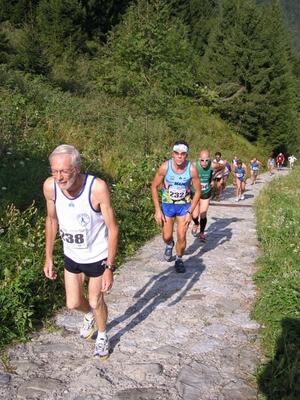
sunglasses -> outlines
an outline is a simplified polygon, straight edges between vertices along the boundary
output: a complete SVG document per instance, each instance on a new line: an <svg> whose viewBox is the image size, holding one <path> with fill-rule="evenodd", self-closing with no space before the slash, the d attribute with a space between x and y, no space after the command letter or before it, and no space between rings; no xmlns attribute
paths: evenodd
<svg viewBox="0 0 300 400"><path fill-rule="evenodd" d="M187 153L185 152L180 152L174 151L174 154L177 156L186 156Z"/></svg>
<svg viewBox="0 0 300 400"><path fill-rule="evenodd" d="M198 159L202 162L209 162L210 161L209 157L208 159L200 159L202 158Z"/></svg>

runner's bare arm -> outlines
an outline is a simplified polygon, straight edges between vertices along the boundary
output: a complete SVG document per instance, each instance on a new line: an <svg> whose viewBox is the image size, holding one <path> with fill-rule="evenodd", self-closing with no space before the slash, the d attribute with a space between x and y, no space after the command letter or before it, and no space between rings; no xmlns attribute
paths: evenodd
<svg viewBox="0 0 300 400"><path fill-rule="evenodd" d="M214 172L214 176L216 176L223 172L225 168L225 163L223 164L216 162L213 161L212 163L212 167L215 171Z"/></svg>
<svg viewBox="0 0 300 400"><path fill-rule="evenodd" d="M151 187L152 200L154 204L155 210L155 219L157 224L161 226L166 220L164 215L162 212L159 199L158 190L159 186L162 184L165 174L166 176L168 162L164 162L159 168L152 182Z"/></svg>
<svg viewBox="0 0 300 400"><path fill-rule="evenodd" d="M54 179L50 176L44 183L43 190L46 203L47 212L45 226L45 238L46 242L45 249L45 257L44 272L46 277L50 279L56 279L57 275L56 271L53 268L53 253L54 245L58 229L58 220L54 200Z"/></svg>
<svg viewBox="0 0 300 400"><path fill-rule="evenodd" d="M193 211L197 205L200 199L202 191L201 188L201 182L199 176L198 171L195 165L193 164L192 163L190 171L192 180L192 184L194 188L195 192L193 199L191 203L190 210Z"/></svg>
<svg viewBox="0 0 300 400"><path fill-rule="evenodd" d="M110 193L106 182L99 178L96 178L94 184L92 188L91 199L94 208L102 212L103 217L108 230L108 250L107 265L115 265L115 260L117 252L118 244L118 235L119 231L114 210L112 205ZM113 273L110 269L105 269L102 278L102 291L107 291L112 287L113 281Z"/></svg>

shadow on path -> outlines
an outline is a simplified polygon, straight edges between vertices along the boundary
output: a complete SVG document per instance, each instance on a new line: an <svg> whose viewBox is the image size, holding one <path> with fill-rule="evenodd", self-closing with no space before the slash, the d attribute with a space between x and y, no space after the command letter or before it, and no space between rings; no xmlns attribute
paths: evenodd
<svg viewBox="0 0 300 400"><path fill-rule="evenodd" d="M230 241L232 237L232 228L227 227L231 224L240 221L244 219L235 217L233 218L222 218L212 217L213 223L209 225L207 231L205 231L206 237L207 239L205 243L201 242L197 236L194 241L186 250L185 253L187 255L195 253L199 249L198 254L194 258L200 258L202 252L207 252L225 243Z"/></svg>
<svg viewBox="0 0 300 400"><path fill-rule="evenodd" d="M129 307L123 314L107 324L107 330L111 330L111 329L129 319L125 327L121 328L110 340L113 347L119 342L121 337L126 333L142 322L158 307L163 303L165 303L174 296L174 294L178 293L177 297L170 302L166 307L172 307L182 299L192 288L197 281L204 270L206 266L197 264L197 266L193 260L193 256L185 263L186 269L186 273L182 274L177 274L175 271L173 266L155 275L139 290L135 294L132 299L136 302Z"/></svg>

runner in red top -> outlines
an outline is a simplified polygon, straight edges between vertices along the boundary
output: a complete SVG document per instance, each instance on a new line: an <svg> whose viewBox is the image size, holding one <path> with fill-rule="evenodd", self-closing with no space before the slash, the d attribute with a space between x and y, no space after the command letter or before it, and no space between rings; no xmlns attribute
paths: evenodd
<svg viewBox="0 0 300 400"><path fill-rule="evenodd" d="M281 170L284 162L285 161L285 157L284 157L283 153L279 153L276 159L277 163L277 170Z"/></svg>

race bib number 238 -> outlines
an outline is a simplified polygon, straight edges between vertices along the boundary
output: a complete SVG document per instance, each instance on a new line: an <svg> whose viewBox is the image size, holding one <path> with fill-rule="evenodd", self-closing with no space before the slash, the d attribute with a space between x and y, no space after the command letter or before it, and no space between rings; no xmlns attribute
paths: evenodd
<svg viewBox="0 0 300 400"><path fill-rule="evenodd" d="M67 247L76 248L80 249L81 248L87 248L87 246L86 229L83 228L75 230L67 230L61 227L60 231L60 235L62 240Z"/></svg>

